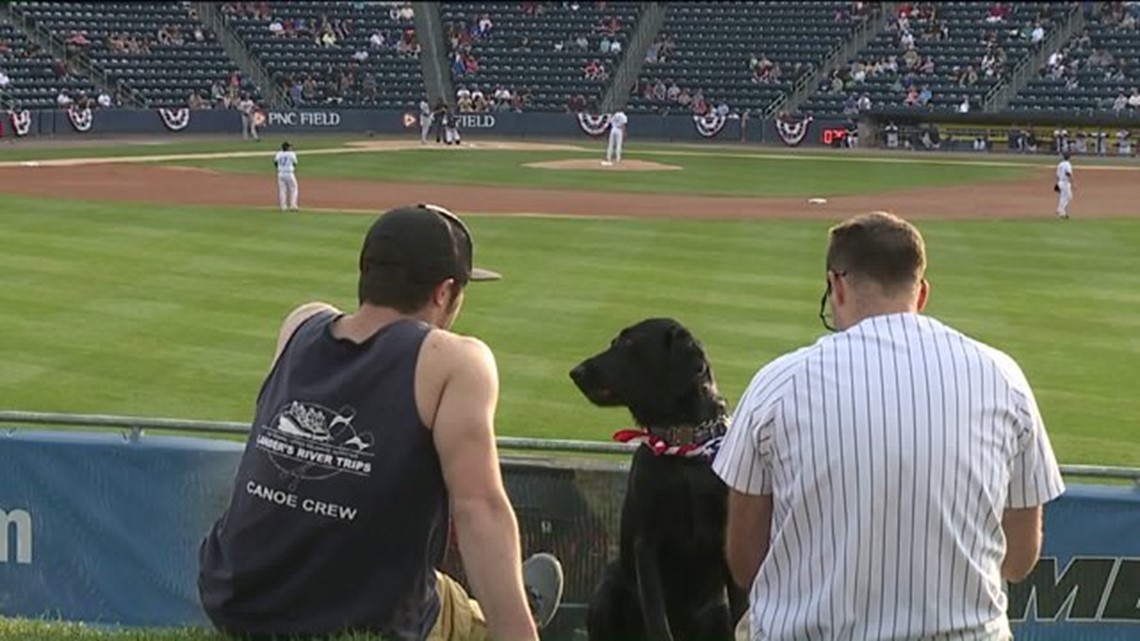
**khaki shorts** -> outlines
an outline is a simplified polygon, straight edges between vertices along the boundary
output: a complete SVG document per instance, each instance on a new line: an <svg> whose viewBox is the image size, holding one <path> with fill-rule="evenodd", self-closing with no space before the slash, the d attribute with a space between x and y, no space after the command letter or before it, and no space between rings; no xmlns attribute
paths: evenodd
<svg viewBox="0 0 1140 641"><path fill-rule="evenodd" d="M437 591L441 605L439 615L427 638L427 641L489 641L489 634L484 615L479 605L456 580L445 574L437 571Z"/></svg>

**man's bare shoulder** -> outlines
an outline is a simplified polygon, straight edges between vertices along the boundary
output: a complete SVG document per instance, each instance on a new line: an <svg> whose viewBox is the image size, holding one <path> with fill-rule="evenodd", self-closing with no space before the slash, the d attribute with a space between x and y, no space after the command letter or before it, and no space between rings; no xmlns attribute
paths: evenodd
<svg viewBox="0 0 1140 641"><path fill-rule="evenodd" d="M306 320L319 313L327 311L340 314L340 310L331 304L319 301L315 301L300 305L289 312L282 323L279 332L274 361L279 357L285 346L295 332Z"/></svg>
<svg viewBox="0 0 1140 641"><path fill-rule="evenodd" d="M494 356L489 346L482 340L472 336L468 336L441 329L437 329L430 332L425 339L423 347L428 353L429 359L455 365L477 363L477 362L494 364Z"/></svg>

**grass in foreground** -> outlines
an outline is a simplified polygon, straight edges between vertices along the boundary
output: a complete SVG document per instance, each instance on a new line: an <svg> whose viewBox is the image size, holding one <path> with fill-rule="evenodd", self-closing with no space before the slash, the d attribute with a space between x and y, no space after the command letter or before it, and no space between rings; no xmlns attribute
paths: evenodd
<svg viewBox="0 0 1140 641"><path fill-rule="evenodd" d="M0 640L26 641L229 641L233 638L203 628L124 629L95 627L75 623L6 618L0 617ZM380 637L360 634L347 634L336 637L334 641L383 641ZM302 637L294 641L305 641Z"/></svg>
<svg viewBox="0 0 1140 641"><path fill-rule="evenodd" d="M318 298L348 309L355 307L355 272L360 240L372 218L356 215L300 214L286 218L245 210L55 202L3 197L0 208L6 251L0 254L4 285L0 290L0 398L11 409L106 413L247 421L272 352L280 320L294 305ZM503 282L472 284L457 330L484 337L497 354L502 388L498 428L503 435L604 440L630 420L624 411L594 409L574 389L567 372L578 360L603 348L619 328L649 315L671 315L686 323L706 345L723 393L733 405L757 368L780 353L816 339L823 331L817 320L827 222L718 222L471 218L480 262L506 273ZM928 312L1011 353L1027 370L1063 463L1140 465L1140 399L1132 394L1132 382L1140 373L1140 221L1080 221L1066 225L1043 222L924 222L934 290Z"/></svg>

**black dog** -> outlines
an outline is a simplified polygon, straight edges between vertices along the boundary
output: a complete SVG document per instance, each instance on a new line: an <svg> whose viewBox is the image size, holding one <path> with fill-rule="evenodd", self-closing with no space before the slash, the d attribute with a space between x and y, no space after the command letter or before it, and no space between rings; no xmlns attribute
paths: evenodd
<svg viewBox="0 0 1140 641"><path fill-rule="evenodd" d="M652 435L658 448L672 447L664 452L644 442L634 455L621 517L619 559L608 567L589 604L587 625L589 641L733 641L735 624L747 609L747 594L733 584L725 558L727 487L711 469L709 457L699 455L701 448L715 445L728 427L727 405L718 392L710 365L701 344L677 320L653 317L623 329L606 350L581 362L569 375L588 400L599 407L626 406L638 426Z"/></svg>

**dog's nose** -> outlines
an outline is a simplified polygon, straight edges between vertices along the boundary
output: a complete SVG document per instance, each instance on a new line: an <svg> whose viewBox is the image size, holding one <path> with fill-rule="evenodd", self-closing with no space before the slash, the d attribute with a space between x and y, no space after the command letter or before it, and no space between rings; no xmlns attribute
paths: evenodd
<svg viewBox="0 0 1140 641"><path fill-rule="evenodd" d="M571 379L575 382L580 382L585 374L585 369L586 369L584 364L580 364L569 371Z"/></svg>

